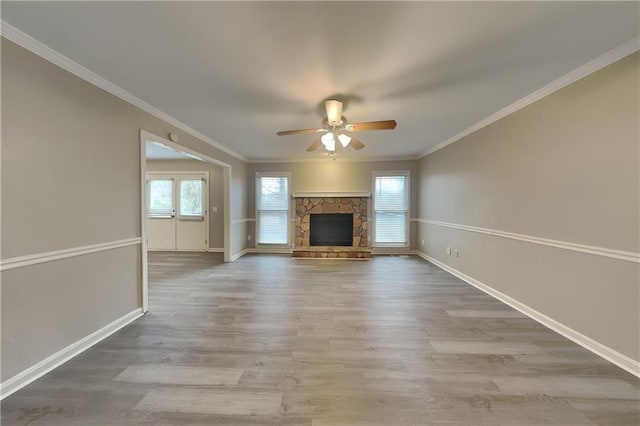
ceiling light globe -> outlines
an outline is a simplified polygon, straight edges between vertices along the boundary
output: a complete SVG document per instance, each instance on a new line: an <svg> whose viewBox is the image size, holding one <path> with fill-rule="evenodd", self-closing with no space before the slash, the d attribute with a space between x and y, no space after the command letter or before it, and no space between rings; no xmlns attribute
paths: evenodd
<svg viewBox="0 0 640 426"><path fill-rule="evenodd" d="M335 141L334 137L332 133L327 133L321 137L321 139L322 143L327 151L335 151Z"/></svg>
<svg viewBox="0 0 640 426"><path fill-rule="evenodd" d="M343 147L347 147L351 140L351 137L347 135L343 134L339 134L338 137L339 140Z"/></svg>

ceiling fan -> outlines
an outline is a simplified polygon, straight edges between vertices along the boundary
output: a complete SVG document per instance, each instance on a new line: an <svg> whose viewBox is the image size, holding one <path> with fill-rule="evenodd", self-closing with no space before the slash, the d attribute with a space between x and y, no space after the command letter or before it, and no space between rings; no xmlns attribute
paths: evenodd
<svg viewBox="0 0 640 426"><path fill-rule="evenodd" d="M356 150L362 149L365 145L357 139L345 132L354 132L374 130L387 130L394 129L397 125L396 120L389 120L355 123L348 123L346 118L342 115L343 103L338 100L330 99L325 101L326 117L323 119L321 128L315 128L280 131L276 133L280 136L287 135L313 133L326 133L308 147L306 151L314 151L322 145L331 154L335 153L336 147L336 142L338 142L345 148L349 146Z"/></svg>

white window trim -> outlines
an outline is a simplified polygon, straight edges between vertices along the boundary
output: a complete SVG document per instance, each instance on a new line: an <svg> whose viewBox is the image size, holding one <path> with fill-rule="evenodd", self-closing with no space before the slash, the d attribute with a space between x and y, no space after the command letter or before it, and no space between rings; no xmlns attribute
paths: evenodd
<svg viewBox="0 0 640 426"><path fill-rule="evenodd" d="M291 172L256 172L254 183L254 190L255 194L254 201L255 207L254 211L255 223L255 247L258 248L262 247L279 248L287 248L292 246L292 210L292 191ZM258 243L258 237L260 234L260 223L258 211L258 201L259 197L258 180L263 177L285 177L288 179L287 192L288 207L287 214L287 234L286 243L282 244L278 244Z"/></svg>
<svg viewBox="0 0 640 426"><path fill-rule="evenodd" d="M371 214L369 215L371 223L372 243L372 248L389 248L393 247L400 248L407 248L411 246L410 235L410 221L411 199L411 174L410 170L402 170L386 171L372 171L372 181ZM384 243L376 243L376 225L375 221L376 217L375 205L376 181L376 177L383 177L386 176L407 176L407 182L406 188L407 198L407 205L405 225L406 244Z"/></svg>

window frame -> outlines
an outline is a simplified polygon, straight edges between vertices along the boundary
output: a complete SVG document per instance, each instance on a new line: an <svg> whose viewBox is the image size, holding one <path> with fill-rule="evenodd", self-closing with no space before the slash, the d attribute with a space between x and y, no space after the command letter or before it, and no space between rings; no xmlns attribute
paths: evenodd
<svg viewBox="0 0 640 426"><path fill-rule="evenodd" d="M372 171L372 183L371 214L370 216L372 225L371 229L372 237L372 247L377 248L407 248L411 246L410 235L410 222L411 200L411 170L394 170L390 171ZM406 177L405 195L406 199L405 224L405 243L378 243L376 233L376 218L377 212L375 208L376 200L376 178L381 177L393 177L396 176L402 176Z"/></svg>
<svg viewBox="0 0 640 426"><path fill-rule="evenodd" d="M254 200L255 227L255 247L269 247L276 248L291 247L291 238L292 232L291 228L292 202L292 193L291 172L256 172L254 183L254 188L255 196ZM285 243L263 243L259 242L260 230L260 212L259 208L260 186L260 179L264 177L278 177L287 179L287 196L286 225L286 230L287 234Z"/></svg>

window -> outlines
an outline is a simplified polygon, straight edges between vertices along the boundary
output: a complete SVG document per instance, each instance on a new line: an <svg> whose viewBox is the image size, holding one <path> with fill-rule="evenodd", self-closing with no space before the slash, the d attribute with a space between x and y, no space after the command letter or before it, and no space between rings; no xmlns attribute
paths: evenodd
<svg viewBox="0 0 640 426"><path fill-rule="evenodd" d="M173 179L170 178L166 179L152 179L148 180L148 187L147 214L151 217L170 217L174 215L173 200Z"/></svg>
<svg viewBox="0 0 640 426"><path fill-rule="evenodd" d="M204 217L203 199L204 179L180 179L180 185L179 214L181 217L196 218L200 219Z"/></svg>
<svg viewBox="0 0 640 426"><path fill-rule="evenodd" d="M374 176L374 220L375 224L374 229L374 245L379 246L408 246L409 242L408 234L409 214L409 172L396 172L394 173L375 173Z"/></svg>
<svg viewBox="0 0 640 426"><path fill-rule="evenodd" d="M257 244L287 244L289 240L288 234L289 224L289 177L285 175L268 175L258 174L256 179L257 209Z"/></svg>

